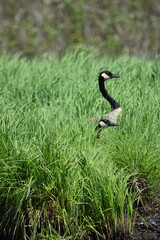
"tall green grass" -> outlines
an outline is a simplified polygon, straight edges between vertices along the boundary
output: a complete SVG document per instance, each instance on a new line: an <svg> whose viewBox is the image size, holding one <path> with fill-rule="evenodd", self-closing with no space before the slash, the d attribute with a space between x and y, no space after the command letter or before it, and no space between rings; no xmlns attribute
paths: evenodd
<svg viewBox="0 0 160 240"><path fill-rule="evenodd" d="M134 57L124 56L113 60L108 57L98 58L94 55L83 52L67 53L61 60L46 56L29 61L19 56L5 56L0 58L0 204L0 233L2 238L19 239L86 239L95 238L100 239L113 238L115 233L119 231L126 232L131 231L131 221L135 209L135 205L141 190L134 187L139 178L146 179L154 195L160 179L160 126L159 122L160 84L160 63L158 57L151 61ZM109 92L120 104L123 110L123 117L119 120L120 126L116 128L109 128L102 131L100 140L96 138L95 127L97 123L88 123L87 119L94 116L99 118L110 111L110 107L100 94L98 87L98 73L103 69L107 69L121 76L121 79L111 80L106 83Z"/></svg>

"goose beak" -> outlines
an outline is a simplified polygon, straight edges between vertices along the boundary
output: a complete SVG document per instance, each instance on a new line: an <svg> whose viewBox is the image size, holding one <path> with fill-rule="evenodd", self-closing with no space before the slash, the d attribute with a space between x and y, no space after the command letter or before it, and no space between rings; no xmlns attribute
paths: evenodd
<svg viewBox="0 0 160 240"><path fill-rule="evenodd" d="M112 74L111 78L119 78L121 76L118 75Z"/></svg>

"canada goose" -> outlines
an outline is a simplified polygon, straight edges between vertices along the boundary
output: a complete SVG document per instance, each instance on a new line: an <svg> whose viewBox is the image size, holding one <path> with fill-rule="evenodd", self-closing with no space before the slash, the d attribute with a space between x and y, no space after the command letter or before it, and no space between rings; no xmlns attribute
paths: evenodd
<svg viewBox="0 0 160 240"><path fill-rule="evenodd" d="M97 125L96 130L100 129L99 130L97 136L98 138L99 136L99 134L102 128L107 127L114 126L118 126L118 124L116 123L111 122L113 121L117 121L118 115L122 113L122 110L119 103L113 98L109 95L105 87L105 86L104 82L109 79L114 78L119 78L120 76L114 74L108 71L102 71L99 75L99 88L104 98L110 103L111 107L111 112L105 115L106 116L104 117L108 119L102 119L99 121L98 127Z"/></svg>

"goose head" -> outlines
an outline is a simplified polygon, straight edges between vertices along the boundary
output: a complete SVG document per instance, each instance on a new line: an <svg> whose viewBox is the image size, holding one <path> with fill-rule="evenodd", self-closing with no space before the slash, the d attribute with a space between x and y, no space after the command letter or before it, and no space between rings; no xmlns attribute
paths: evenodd
<svg viewBox="0 0 160 240"><path fill-rule="evenodd" d="M111 72L107 70L104 71L103 71L99 74L99 78L102 79L103 79L103 81L113 78L118 78L121 76L117 75L116 75Z"/></svg>

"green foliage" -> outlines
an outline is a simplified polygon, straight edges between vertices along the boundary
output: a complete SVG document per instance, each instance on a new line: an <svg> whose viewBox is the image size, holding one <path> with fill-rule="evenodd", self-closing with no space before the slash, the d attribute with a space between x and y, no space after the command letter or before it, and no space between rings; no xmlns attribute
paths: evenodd
<svg viewBox="0 0 160 240"><path fill-rule="evenodd" d="M0 19L1 23L0 32L3 38L0 38L0 54L21 52L24 56L31 57L39 55L46 52L56 55L64 54L68 48L74 49L81 45L98 49L103 54L119 55L123 53L129 53L140 56L148 55L153 58L160 51L159 46L160 33L159 29L160 15L160 4L159 0L140 0L126 0L120 1L114 0L110 1L84 0L77 1L71 0L46 0L48 1L30 0L26 1L18 0L0 0Z"/></svg>
<svg viewBox="0 0 160 240"><path fill-rule="evenodd" d="M84 239L88 237L100 239L112 238L115 231L128 232L131 228L131 221L134 211L134 203L139 197L139 191L133 187L140 177L148 180L150 189L155 190L159 182L160 173L159 158L160 154L159 115L160 88L159 83L159 59L157 58L152 61L125 56L120 57L114 61L107 57L99 59L94 55L78 51L74 53L68 53L60 60L45 56L29 61L17 55L13 56L3 56L0 60L0 93L0 117L1 121L0 130L0 231L3 239L7 236L19 239L70 239ZM99 72L103 69L108 69L121 76L120 79L108 81L107 86L108 90L120 104L123 110L123 115L120 121L120 126L113 129L106 129L102 132L100 140L96 138L95 127L97 123L91 124L86 120L93 116L100 117L111 110L109 104L104 100L99 92L97 78Z"/></svg>

